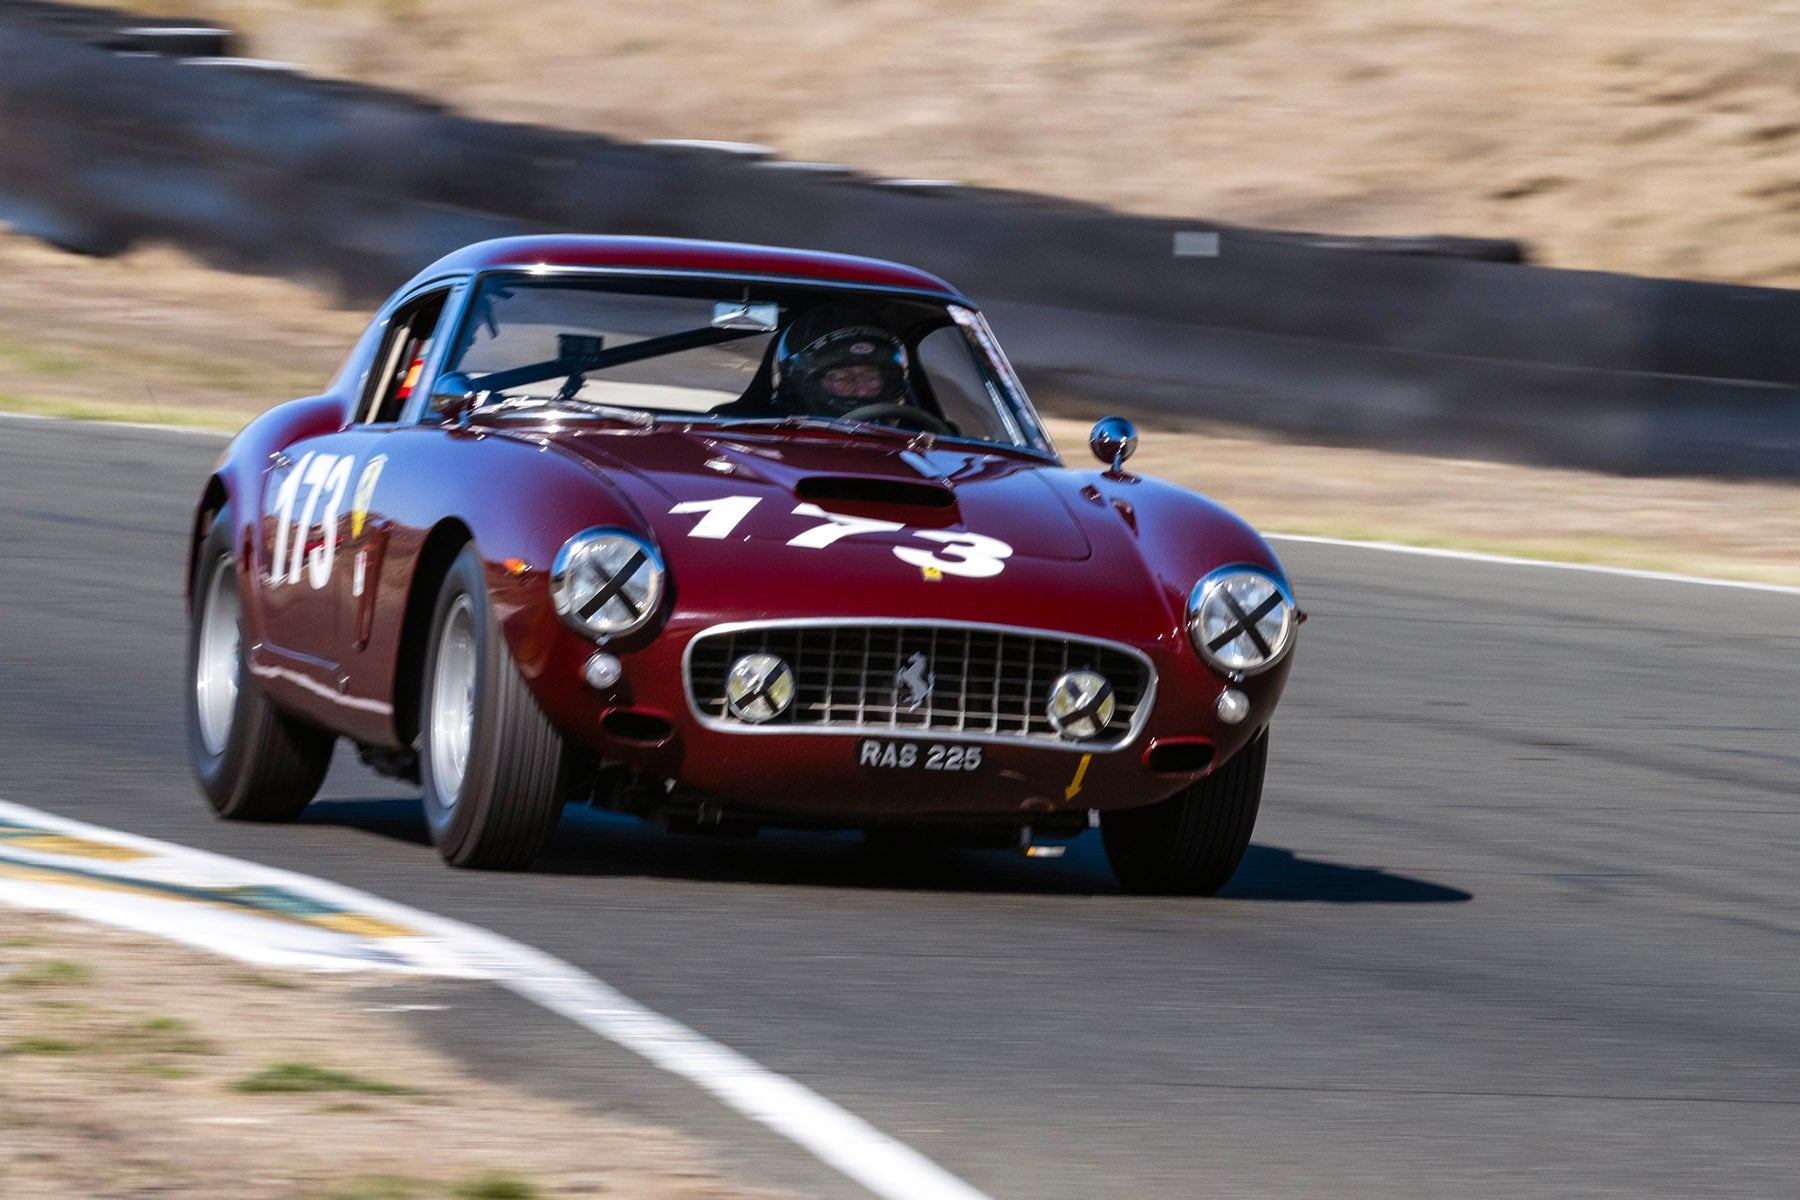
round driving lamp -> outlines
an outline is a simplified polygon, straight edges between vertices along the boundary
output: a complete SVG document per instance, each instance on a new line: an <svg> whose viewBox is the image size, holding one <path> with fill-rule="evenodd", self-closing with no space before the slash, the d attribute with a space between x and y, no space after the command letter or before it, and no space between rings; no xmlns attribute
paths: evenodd
<svg viewBox="0 0 1800 1200"><path fill-rule="evenodd" d="M598 642L641 628L655 616L663 595L666 571L659 553L649 541L634 532L597 526L574 535L559 551L551 567L550 590L554 608L568 626Z"/></svg>
<svg viewBox="0 0 1800 1200"><path fill-rule="evenodd" d="M1083 670L1064 674L1052 683L1046 708L1046 714L1051 725L1062 737L1072 740L1084 740L1099 736L1111 721L1116 709L1116 699L1113 687L1105 677L1095 672Z"/></svg>
<svg viewBox="0 0 1800 1200"><path fill-rule="evenodd" d="M1194 648L1207 663L1227 675L1248 676L1273 667L1290 648L1297 622L1295 604L1284 580L1264 570L1248 566L1229 566L1210 573L1196 584L1189 597L1186 618L1187 631Z"/></svg>
<svg viewBox="0 0 1800 1200"><path fill-rule="evenodd" d="M796 686L794 672L780 656L764 653L756 653L741 657L732 666L727 676L725 687L727 705L733 715L749 723L760 724L774 719L786 711L793 701Z"/></svg>

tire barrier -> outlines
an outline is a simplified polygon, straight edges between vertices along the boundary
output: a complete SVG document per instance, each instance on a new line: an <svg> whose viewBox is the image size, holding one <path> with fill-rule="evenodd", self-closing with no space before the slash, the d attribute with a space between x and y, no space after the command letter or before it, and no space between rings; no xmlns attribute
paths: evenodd
<svg viewBox="0 0 1800 1200"><path fill-rule="evenodd" d="M220 265L328 283L353 302L378 297L445 250L484 237L553 230L681 236L805 246L898 259L941 273L984 303L1027 382L1049 409L1097 415L1098 407L1192 416L1315 440L1633 472L1784 476L1800 475L1800 362L1788 347L1800 320L1800 292L1527 267L1517 242L1452 238L1369 239L1273 232L1123 214L1053 198L918 180L879 180L825 165L780 162L758 148L706 143L645 144L469 118L411 96L214 54L189 58L171 33L168 53L114 51L134 17L23 0L0 0L0 221L68 248L109 255L141 240L167 240Z"/></svg>

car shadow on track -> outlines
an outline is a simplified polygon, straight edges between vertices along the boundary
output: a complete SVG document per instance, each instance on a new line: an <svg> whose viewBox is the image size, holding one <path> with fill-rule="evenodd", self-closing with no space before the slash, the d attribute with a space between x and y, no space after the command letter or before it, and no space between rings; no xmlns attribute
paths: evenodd
<svg viewBox="0 0 1800 1200"><path fill-rule="evenodd" d="M638 877L801 886L1055 895L1119 894L1097 833L1089 832L1071 842L1061 858L1028 858L1018 853L921 846L900 849L871 847L856 833L768 831L754 838L721 838L668 834L625 816L570 807L533 873L570 876ZM1250 901L1387 904L1460 902L1472 899L1470 892L1379 869L1304 858L1287 849L1253 843L1222 898ZM315 802L300 819L306 824L345 827L425 847L430 844L416 800L372 799Z"/></svg>

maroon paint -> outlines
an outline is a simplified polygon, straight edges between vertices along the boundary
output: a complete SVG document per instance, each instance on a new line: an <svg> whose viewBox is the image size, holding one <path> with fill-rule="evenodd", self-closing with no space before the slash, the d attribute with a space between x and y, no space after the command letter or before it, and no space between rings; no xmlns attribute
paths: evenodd
<svg viewBox="0 0 1800 1200"><path fill-rule="evenodd" d="M469 247L433 264L382 309L327 395L280 406L252 422L229 447L215 474L233 506L251 659L274 701L365 745L398 746L417 732L399 727L392 708L418 680L398 678L408 598L426 539L444 521L464 526L485 560L491 600L521 672L544 709L571 738L613 758L745 804L812 814L990 813L1139 806L1169 796L1193 777L1151 773L1143 758L1153 739L1207 740L1223 763L1270 720L1292 660L1237 684L1252 700L1251 717L1234 728L1216 722L1213 703L1227 683L1196 656L1182 626L1188 590L1211 569L1240 562L1283 573L1274 552L1247 524L1207 499L1158 481L1057 467L1027 453L883 436L852 438L815 430L726 429L666 422L651 430L509 421L505 427L350 426L386 321L400 297L420 283L501 267L594 268L749 274L931 292L967 304L947 283L903 266L841 256L661 239L516 238ZM682 683L681 654L695 633L720 622L786 617L968 621L1041 629L1125 643L1148 655L1159 677L1153 713L1135 740L1115 752L1095 753L1071 797L1082 753L1000 740L985 744L983 769L965 776L862 769L853 760L861 734L746 734L706 729L689 709ZM594 646L556 618L547 595L550 561L571 534L598 524L646 532L661 548L670 574L662 615L648 628L607 645L625 664L622 684L602 697L580 679ZM933 546L903 532L854 535L819 551L785 544L820 519L794 515L799 481L823 475L952 482L955 505L937 510L826 502L827 509L997 537L1015 547L999 576L930 578L892 554L895 545ZM266 587L275 517L263 514L276 454L296 464L308 451L354 455L328 587L305 596L284 615ZM753 495L761 501L724 541L689 537L697 516L670 514L677 501ZM615 709L663 717L675 732L659 746L624 740L601 727ZM352 493L373 456L387 456L362 533L352 537ZM357 554L369 554L364 597L350 594Z"/></svg>
<svg viewBox="0 0 1800 1200"><path fill-rule="evenodd" d="M945 299L968 303L955 288L929 273L890 262L840 254L741 244L644 237L598 237L557 235L508 238L478 243L451 253L421 272L400 292L441 277L499 269L617 268L646 271L762 276L929 292Z"/></svg>

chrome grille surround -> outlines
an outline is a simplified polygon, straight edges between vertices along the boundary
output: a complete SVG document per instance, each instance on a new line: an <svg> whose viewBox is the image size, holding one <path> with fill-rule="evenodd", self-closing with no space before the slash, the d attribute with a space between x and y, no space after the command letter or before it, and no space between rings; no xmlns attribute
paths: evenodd
<svg viewBox="0 0 1800 1200"><path fill-rule="evenodd" d="M1158 681L1149 656L1127 645L1057 631L970 622L850 618L733 622L707 627L689 641L683 652L683 687L695 718L708 729L743 734L848 734L908 736L940 741L1024 744L1074 752L1112 751L1136 739L1152 711ZM798 689L784 717L757 726L735 718L726 707L723 684L733 661L755 651L779 654L794 668ZM1101 736L1080 741L1062 738L1051 726L1045 708L1051 683L1069 670L1091 668L1107 676L1117 691L1117 709ZM931 697L915 711L908 711L895 686L896 676L916 650L926 653L934 679Z"/></svg>

